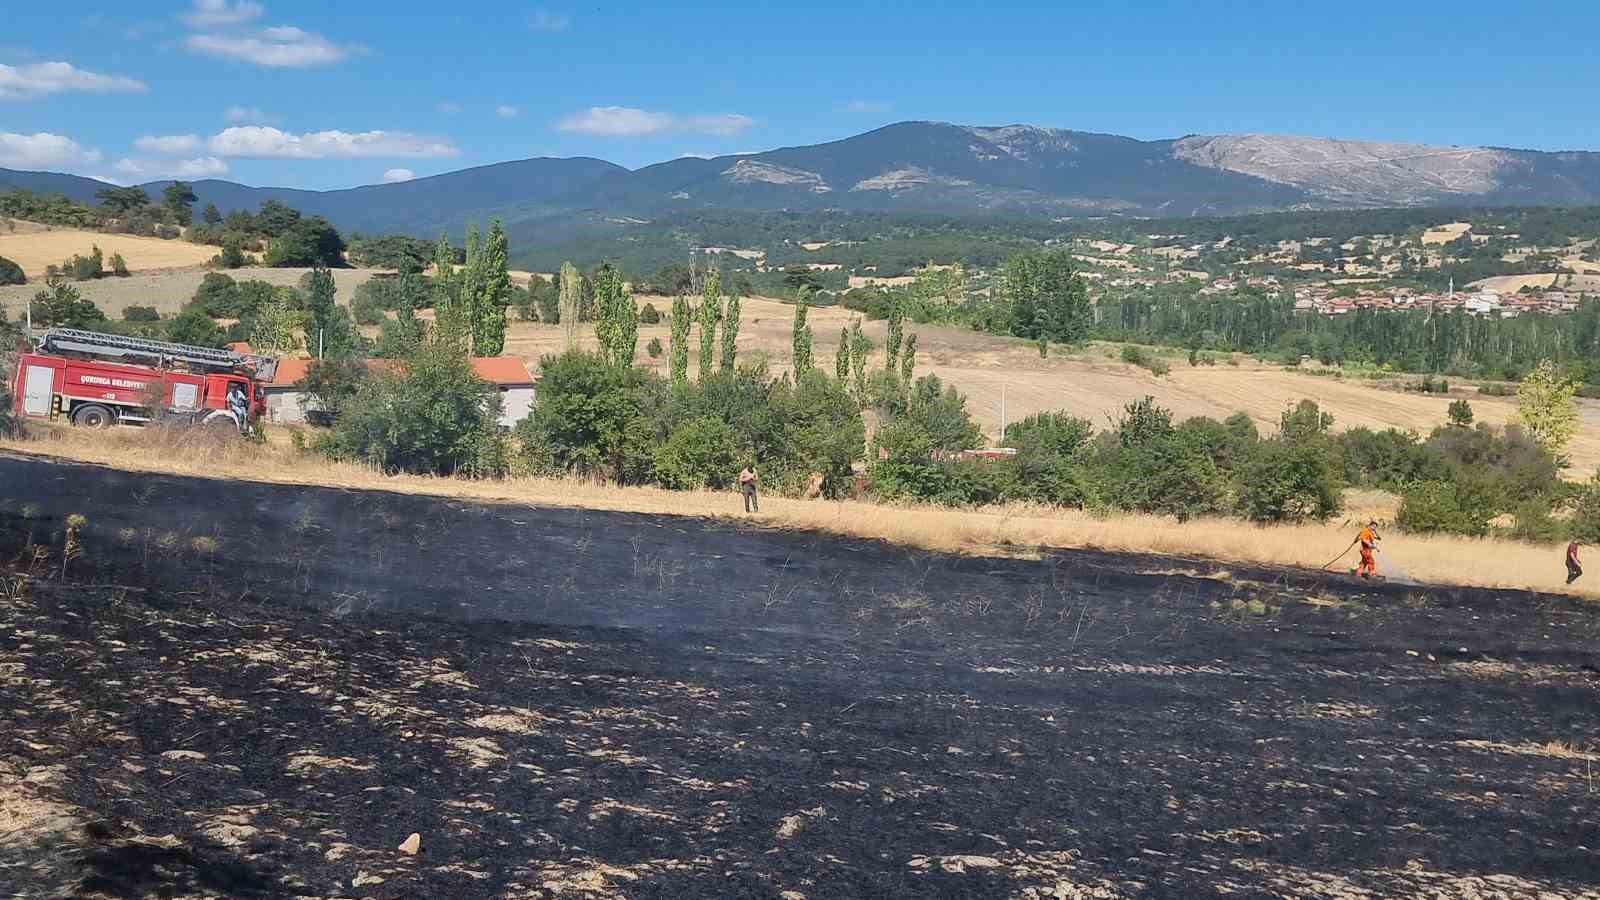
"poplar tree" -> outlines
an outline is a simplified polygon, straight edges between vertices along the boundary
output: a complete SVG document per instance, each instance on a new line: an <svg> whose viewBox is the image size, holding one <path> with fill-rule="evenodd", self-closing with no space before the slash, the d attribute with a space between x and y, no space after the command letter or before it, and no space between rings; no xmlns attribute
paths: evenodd
<svg viewBox="0 0 1600 900"><path fill-rule="evenodd" d="M811 370L812 366L812 333L807 323L808 302L811 292L803 288L798 295L792 334L792 362L797 381L799 376Z"/></svg>
<svg viewBox="0 0 1600 900"><path fill-rule="evenodd" d="M850 340L849 360L856 396L860 398L865 397L866 386L865 377L866 358L869 346L869 341L862 332L860 321L858 318L852 325L849 336Z"/></svg>
<svg viewBox="0 0 1600 900"><path fill-rule="evenodd" d="M721 361L721 370L731 372L735 370L737 348L736 344L740 324L741 298L739 292L734 292L728 297L722 330Z"/></svg>
<svg viewBox="0 0 1600 900"><path fill-rule="evenodd" d="M433 262L435 272L433 282L433 293L436 322L435 332L439 340L453 342L459 339L461 312L459 308L460 296L458 280L455 270L453 249L446 236L441 236L436 246Z"/></svg>
<svg viewBox="0 0 1600 900"><path fill-rule="evenodd" d="M896 370L904 334L904 304L901 295L897 290L889 293L889 304L887 320L886 349L886 371L892 372Z"/></svg>
<svg viewBox="0 0 1600 900"><path fill-rule="evenodd" d="M719 270L713 267L706 272L699 317L700 332L699 337L699 357L698 366L699 380L703 383L711 377L713 366L717 323L721 316L722 295Z"/></svg>
<svg viewBox="0 0 1600 900"><path fill-rule="evenodd" d="M506 235L500 220L492 221L486 240L480 248L480 293L474 305L474 355L499 356L504 350L506 327L506 308L510 300L511 282L508 270Z"/></svg>
<svg viewBox="0 0 1600 900"><path fill-rule="evenodd" d="M835 358L835 375L842 385L848 381L850 373L851 347L850 334L848 327L842 325Z"/></svg>
<svg viewBox="0 0 1600 900"><path fill-rule="evenodd" d="M476 355L477 330L486 279L483 264L482 242L476 224L468 228L466 243L466 261L459 275L456 327L458 340L463 344L466 354L470 357Z"/></svg>
<svg viewBox="0 0 1600 900"><path fill-rule="evenodd" d="M671 312L669 369L672 382L676 384L686 383L689 351L688 341L693 322L693 313L686 297L680 293L674 300Z"/></svg>
<svg viewBox="0 0 1600 900"><path fill-rule="evenodd" d="M613 364L619 368L632 367L637 348L639 312L630 288L625 284L619 272L613 275L612 299L610 305L614 331L612 353Z"/></svg>
<svg viewBox="0 0 1600 900"><path fill-rule="evenodd" d="M594 281L596 307L594 321L594 327L602 355L615 363L622 334L619 307L621 303L622 287L620 275L608 264L603 264L596 274Z"/></svg>
<svg viewBox="0 0 1600 900"><path fill-rule="evenodd" d="M909 388L913 383L916 355L917 334L913 333L906 337L901 362L901 377L902 385Z"/></svg>
<svg viewBox="0 0 1600 900"><path fill-rule="evenodd" d="M581 276L573 264L569 261L562 264L559 276L559 321L563 327L565 338L565 348L570 350L574 347L580 321L580 311L582 300L582 291Z"/></svg>

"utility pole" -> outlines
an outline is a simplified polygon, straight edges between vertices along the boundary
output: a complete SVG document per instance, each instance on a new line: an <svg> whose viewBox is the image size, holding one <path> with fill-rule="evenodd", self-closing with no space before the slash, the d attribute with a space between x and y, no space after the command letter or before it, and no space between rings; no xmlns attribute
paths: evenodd
<svg viewBox="0 0 1600 900"><path fill-rule="evenodd" d="M1002 383L1000 410L1000 432L999 437L1002 444L1004 443L1007 424L1006 405L1006 384Z"/></svg>
<svg viewBox="0 0 1600 900"><path fill-rule="evenodd" d="M319 361L324 359L324 341L325 329L319 329L319 335L318 358Z"/></svg>

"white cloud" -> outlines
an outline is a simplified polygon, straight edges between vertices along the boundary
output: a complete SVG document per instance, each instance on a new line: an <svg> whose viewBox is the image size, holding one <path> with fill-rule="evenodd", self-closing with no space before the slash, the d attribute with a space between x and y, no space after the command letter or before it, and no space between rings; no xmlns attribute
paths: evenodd
<svg viewBox="0 0 1600 900"><path fill-rule="evenodd" d="M186 39L186 45L191 51L210 56L247 62L266 67L285 68L303 68L336 63L361 50L358 46L336 44L321 35L292 26L273 26L241 33L211 32L192 34Z"/></svg>
<svg viewBox="0 0 1600 900"><path fill-rule="evenodd" d="M403 168L392 168L384 171L382 177L382 181L386 183L394 183L408 181L415 178L415 173L411 169Z"/></svg>
<svg viewBox="0 0 1600 900"><path fill-rule="evenodd" d="M277 117L256 107L250 106L230 106L224 112L225 121L236 123L265 124L276 122Z"/></svg>
<svg viewBox="0 0 1600 900"><path fill-rule="evenodd" d="M689 158L705 160L714 158L712 154L697 152L683 152L679 158Z"/></svg>
<svg viewBox="0 0 1600 900"><path fill-rule="evenodd" d="M680 118L671 114L617 106L592 107L568 116L557 123L560 130L600 136L640 136L676 130L723 136L735 135L754 123L754 119L740 114L699 115Z"/></svg>
<svg viewBox="0 0 1600 900"><path fill-rule="evenodd" d="M539 9L527 16L527 25L530 30L544 32L556 32L565 31L570 25L570 19L568 15L555 13L545 9Z"/></svg>
<svg viewBox="0 0 1600 900"><path fill-rule="evenodd" d="M728 136L737 134L755 123L752 118L741 114L722 114L720 115L705 115L689 117L682 126L685 130L717 136Z"/></svg>
<svg viewBox="0 0 1600 900"><path fill-rule="evenodd" d="M32 64L16 67L0 63L0 99L28 99L54 93L74 92L107 93L143 92L147 89L145 84L135 79L119 76L107 75L79 69L67 62L57 61Z"/></svg>
<svg viewBox="0 0 1600 900"><path fill-rule="evenodd" d="M141 136L134 141L134 146L138 149L150 153L173 154L193 153L201 148L201 138L193 133L183 135L151 136Z"/></svg>
<svg viewBox="0 0 1600 900"><path fill-rule="evenodd" d="M68 137L46 132L38 132L31 134L0 132L0 167L26 169L67 168L84 165L93 165L100 162L102 156L98 151L82 147Z"/></svg>
<svg viewBox="0 0 1600 900"><path fill-rule="evenodd" d="M520 109L516 106L507 104L497 106L497 114L502 118L516 118L520 113Z"/></svg>
<svg viewBox="0 0 1600 900"><path fill-rule="evenodd" d="M209 156L190 159L166 160L154 160L126 158L117 161L112 169L122 175L148 179L168 178L181 179L194 179L215 177L228 173L228 166L224 160Z"/></svg>
<svg viewBox="0 0 1600 900"><path fill-rule="evenodd" d="M459 150L446 140L408 133L377 130L356 133L333 130L296 134L265 126L234 126L226 129L208 140L212 154L224 157L312 159L335 158L379 158L386 157L433 158L459 155Z"/></svg>
<svg viewBox="0 0 1600 900"><path fill-rule="evenodd" d="M456 103L447 101L438 103L436 107L437 111L443 114L451 115L456 114L462 111L462 107Z"/></svg>
<svg viewBox="0 0 1600 900"><path fill-rule="evenodd" d="M193 0L191 11L178 16L184 23L196 29L236 25L252 21L262 16L264 9L259 3L243 0L231 4L225 0Z"/></svg>

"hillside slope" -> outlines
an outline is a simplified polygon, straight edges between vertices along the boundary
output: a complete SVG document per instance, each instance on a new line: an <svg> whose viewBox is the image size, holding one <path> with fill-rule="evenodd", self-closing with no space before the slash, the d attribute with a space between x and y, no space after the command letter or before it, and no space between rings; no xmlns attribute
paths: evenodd
<svg viewBox="0 0 1600 900"><path fill-rule="evenodd" d="M215 179L194 183L201 204L214 203L225 212L275 199L330 219L345 229L433 234L459 231L467 221L498 217L510 224L547 220L550 226L524 231L561 231L569 224L701 210L821 210L977 214L1194 216L1291 209L1471 205L1578 205L1600 203L1600 153L1583 151L1553 153L1488 147L1457 147L1258 134L1202 135L1147 141L1122 136L1020 124L986 127L922 121L897 123L836 141L707 159L683 158L631 170L595 158L531 159L482 166L404 182L328 191L258 188ZM89 202L104 183L76 176L0 170L0 186L59 192ZM167 182L145 185L154 195Z"/></svg>

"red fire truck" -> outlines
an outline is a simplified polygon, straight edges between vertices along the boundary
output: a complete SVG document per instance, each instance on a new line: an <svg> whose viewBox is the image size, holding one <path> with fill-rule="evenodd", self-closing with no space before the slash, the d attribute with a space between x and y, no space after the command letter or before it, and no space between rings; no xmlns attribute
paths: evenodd
<svg viewBox="0 0 1600 900"><path fill-rule="evenodd" d="M13 382L14 408L17 415L49 419L66 419L75 425L104 428L116 424L143 424L153 417L152 408L159 402L163 413L189 422L232 426L245 433L266 409L262 384L272 381L278 360L233 351L57 327L37 336L35 350L21 354Z"/></svg>

